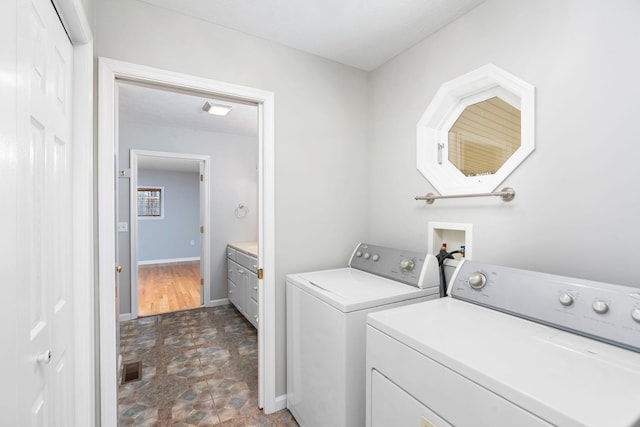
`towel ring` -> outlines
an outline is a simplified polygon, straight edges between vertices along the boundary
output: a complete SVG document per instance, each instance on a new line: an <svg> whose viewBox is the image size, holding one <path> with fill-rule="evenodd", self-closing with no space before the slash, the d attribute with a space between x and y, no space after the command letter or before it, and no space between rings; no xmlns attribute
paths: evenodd
<svg viewBox="0 0 640 427"><path fill-rule="evenodd" d="M237 218L244 218L248 215L249 211L249 210L243 203L239 204L237 208L235 209L234 214Z"/></svg>

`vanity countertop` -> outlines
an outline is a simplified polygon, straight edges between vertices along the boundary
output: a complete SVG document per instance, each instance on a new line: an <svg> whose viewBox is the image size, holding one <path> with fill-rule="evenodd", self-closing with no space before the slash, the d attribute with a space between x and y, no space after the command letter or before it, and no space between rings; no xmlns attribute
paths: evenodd
<svg viewBox="0 0 640 427"><path fill-rule="evenodd" d="M246 242L232 243L228 243L228 246L248 255L257 258L258 256L258 243L254 241L255 242Z"/></svg>

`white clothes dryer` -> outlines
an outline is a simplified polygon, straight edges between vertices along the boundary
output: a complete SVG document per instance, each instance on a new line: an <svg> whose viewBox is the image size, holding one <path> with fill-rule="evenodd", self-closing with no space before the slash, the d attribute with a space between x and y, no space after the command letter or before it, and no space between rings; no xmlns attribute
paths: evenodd
<svg viewBox="0 0 640 427"><path fill-rule="evenodd" d="M368 318L367 337L367 427L441 426L566 426L621 427L640 426L640 289L484 264L466 260L459 265L449 284L450 297L371 314Z"/></svg>
<svg viewBox="0 0 640 427"><path fill-rule="evenodd" d="M439 294L439 274L437 260L431 255L360 243L353 252L347 268L288 275L286 284L287 318L287 406L302 427L324 426L341 427L365 426L365 339L367 314L380 310L437 298Z"/></svg>

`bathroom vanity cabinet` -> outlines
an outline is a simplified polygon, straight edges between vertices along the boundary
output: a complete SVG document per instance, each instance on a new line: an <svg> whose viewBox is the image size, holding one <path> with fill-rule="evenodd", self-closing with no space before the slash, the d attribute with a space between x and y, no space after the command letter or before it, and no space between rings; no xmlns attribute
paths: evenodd
<svg viewBox="0 0 640 427"><path fill-rule="evenodd" d="M249 321L254 327L258 328L258 284L257 271L258 267L257 256L257 251L254 243L239 243L235 244L228 244L227 249L228 285L228 299Z"/></svg>

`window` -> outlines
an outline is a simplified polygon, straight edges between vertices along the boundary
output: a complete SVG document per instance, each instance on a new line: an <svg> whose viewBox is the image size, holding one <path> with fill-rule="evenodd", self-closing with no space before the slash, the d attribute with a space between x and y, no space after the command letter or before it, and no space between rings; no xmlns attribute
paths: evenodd
<svg viewBox="0 0 640 427"><path fill-rule="evenodd" d="M475 194L493 191L520 165L535 148L534 133L535 91L533 86L490 64L445 83L441 86L417 125L417 168L437 191L444 195Z"/></svg>
<svg viewBox="0 0 640 427"><path fill-rule="evenodd" d="M137 212L139 219L164 219L164 189L161 187L139 187L137 191Z"/></svg>

